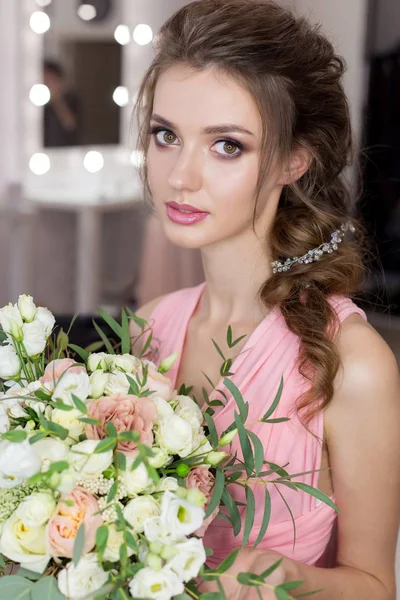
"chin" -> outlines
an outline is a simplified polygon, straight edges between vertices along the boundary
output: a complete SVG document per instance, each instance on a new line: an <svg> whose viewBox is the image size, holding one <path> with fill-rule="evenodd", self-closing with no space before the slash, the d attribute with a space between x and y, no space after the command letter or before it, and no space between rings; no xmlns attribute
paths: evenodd
<svg viewBox="0 0 400 600"><path fill-rule="evenodd" d="M210 237L206 232L203 224L199 224L186 226L176 224L169 221L167 222L163 221L163 228L166 236L169 241L176 246L189 249L200 249L207 246L215 240L210 241Z"/></svg>

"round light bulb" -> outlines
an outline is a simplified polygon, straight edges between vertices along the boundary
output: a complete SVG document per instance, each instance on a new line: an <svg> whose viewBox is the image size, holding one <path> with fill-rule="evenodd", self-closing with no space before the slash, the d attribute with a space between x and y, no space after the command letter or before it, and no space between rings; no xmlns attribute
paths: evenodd
<svg viewBox="0 0 400 600"><path fill-rule="evenodd" d="M85 155L83 163L86 170L91 173L95 173L99 171L103 168L104 164L104 160L103 156L100 152L96 151L90 151Z"/></svg>
<svg viewBox="0 0 400 600"><path fill-rule="evenodd" d="M122 45L126 45L130 43L130 33L129 29L127 25L118 25L115 30L114 35L114 37L117 42Z"/></svg>
<svg viewBox="0 0 400 600"><path fill-rule="evenodd" d="M89 4L84 4L80 5L77 11L78 15L81 19L85 21L89 21L97 17L97 11L94 5L87 3Z"/></svg>
<svg viewBox="0 0 400 600"><path fill-rule="evenodd" d="M153 37L153 32L150 26L146 24L140 24L135 27L133 34L133 38L135 42L139 45L144 45L148 44L152 41Z"/></svg>
<svg viewBox="0 0 400 600"><path fill-rule="evenodd" d="M32 155L32 156L29 162L29 167L32 172L37 175L42 175L49 171L50 167L50 160L47 154L43 153L36 153Z"/></svg>
<svg viewBox="0 0 400 600"><path fill-rule="evenodd" d="M49 30L50 26L50 19L46 12L40 11L36 11L31 15L30 20L30 26L33 31L38 34L42 34Z"/></svg>
<svg viewBox="0 0 400 600"><path fill-rule="evenodd" d="M113 99L115 103L121 107L122 107L126 106L129 102L129 94L128 89L124 86L118 86L114 91L113 95Z"/></svg>
<svg viewBox="0 0 400 600"><path fill-rule="evenodd" d="M31 102L37 106L42 106L49 102L51 96L49 88L43 84L34 84L31 89L29 95Z"/></svg>
<svg viewBox="0 0 400 600"><path fill-rule="evenodd" d="M142 151L138 150L133 150L135 151L132 151L130 159L132 164L137 168L141 167L144 163L144 154Z"/></svg>

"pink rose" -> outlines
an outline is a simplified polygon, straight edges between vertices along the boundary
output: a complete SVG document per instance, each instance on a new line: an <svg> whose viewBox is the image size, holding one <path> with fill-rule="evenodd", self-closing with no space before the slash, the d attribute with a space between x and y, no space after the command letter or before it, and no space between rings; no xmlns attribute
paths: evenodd
<svg viewBox="0 0 400 600"><path fill-rule="evenodd" d="M118 433L126 431L137 431L140 435L140 442L149 446L153 445L153 426L157 416L157 410L155 404L151 399L146 397L140 398L133 395L129 395L121 393L110 397L102 397L96 400L90 401L87 405L88 411L88 415L101 422L103 426L85 425L85 432L88 439L100 440L106 437L105 427L108 422L112 422ZM134 454L137 447L136 442L130 441L122 441L118 443L118 449L128 454Z"/></svg>
<svg viewBox="0 0 400 600"><path fill-rule="evenodd" d="M197 488L204 494L207 500L206 502L205 509L207 508L211 499L215 483L215 477L209 470L207 467L199 466L192 469L185 479L185 484L188 489ZM197 536L204 537L206 531L211 523L215 518L219 511L218 506L204 521L202 526L195 532Z"/></svg>
<svg viewBox="0 0 400 600"><path fill-rule="evenodd" d="M64 359L57 359L50 362L47 366L45 370L44 375L40 378L40 382L44 384L49 383L54 383L54 385L67 370L68 374L69 372L76 373L86 372L85 366L78 365L75 360L68 358Z"/></svg>
<svg viewBox="0 0 400 600"><path fill-rule="evenodd" d="M75 539L80 525L84 522L85 530L85 539L83 549L83 554L90 552L95 545L96 532L102 523L102 519L99 513L99 506L95 497L83 488L77 487L69 494L63 494L57 506L55 513L51 518L48 524L47 533L47 542L49 553L56 557L72 558ZM72 501L71 507L65 502Z"/></svg>
<svg viewBox="0 0 400 600"><path fill-rule="evenodd" d="M148 369L147 382L145 387L147 388L156 395L160 396L167 401L171 399L173 391L172 381L166 376L158 372L154 364L148 364Z"/></svg>

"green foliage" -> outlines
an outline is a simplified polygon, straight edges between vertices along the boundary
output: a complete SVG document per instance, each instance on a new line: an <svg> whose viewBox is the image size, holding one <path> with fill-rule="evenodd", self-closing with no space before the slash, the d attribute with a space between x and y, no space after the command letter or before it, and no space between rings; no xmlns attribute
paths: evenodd
<svg viewBox="0 0 400 600"><path fill-rule="evenodd" d="M74 545L73 551L73 555L72 557L74 566L77 566L79 562L83 552L84 543L85 539L85 526L84 522L82 522L77 532Z"/></svg>

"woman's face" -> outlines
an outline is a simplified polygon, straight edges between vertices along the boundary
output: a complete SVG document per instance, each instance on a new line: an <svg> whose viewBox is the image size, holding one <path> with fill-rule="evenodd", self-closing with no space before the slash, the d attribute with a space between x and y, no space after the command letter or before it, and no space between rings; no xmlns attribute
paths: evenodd
<svg viewBox="0 0 400 600"><path fill-rule="evenodd" d="M250 94L235 79L212 70L197 71L185 66L177 65L166 71L159 79L156 87L152 119L150 123L151 137L147 158L149 184L156 210L162 221L167 237L178 246L196 248L209 246L225 240L232 239L252 229L261 148L262 124L259 113ZM270 175L257 202L257 217L265 231L273 217L268 201L271 191L277 188L277 178Z"/></svg>

